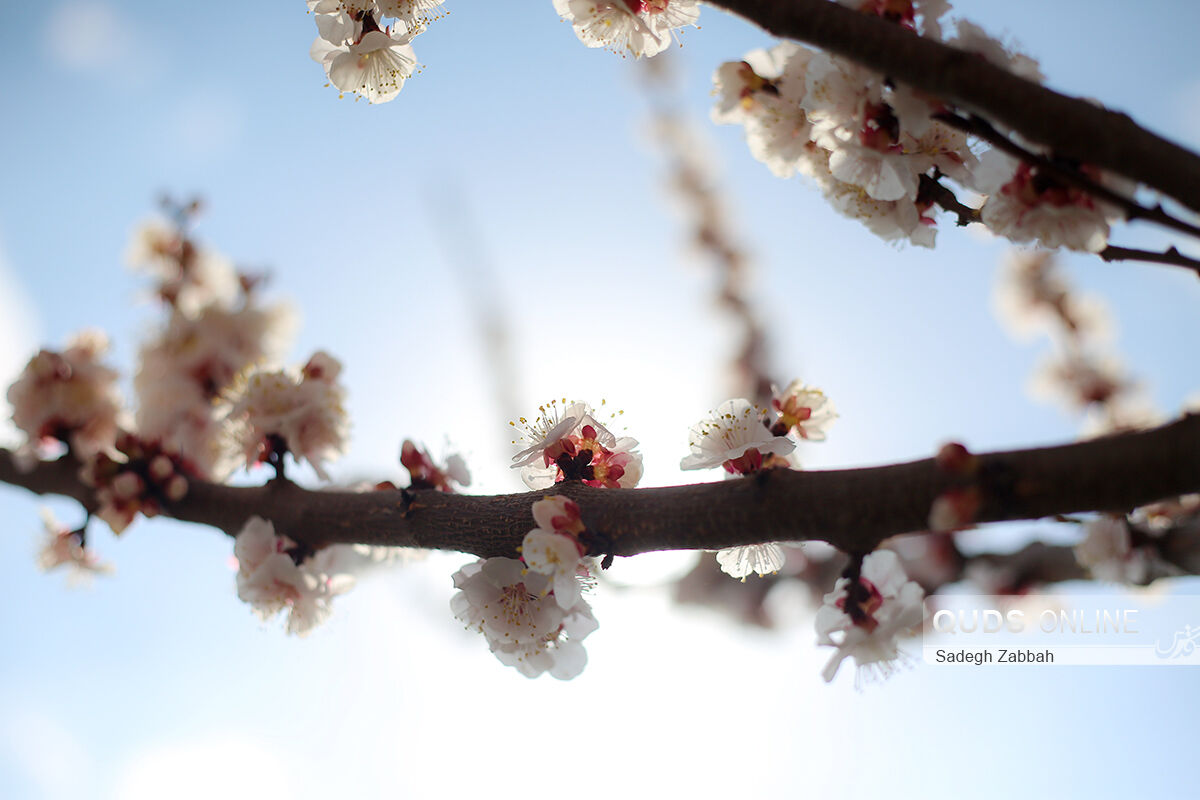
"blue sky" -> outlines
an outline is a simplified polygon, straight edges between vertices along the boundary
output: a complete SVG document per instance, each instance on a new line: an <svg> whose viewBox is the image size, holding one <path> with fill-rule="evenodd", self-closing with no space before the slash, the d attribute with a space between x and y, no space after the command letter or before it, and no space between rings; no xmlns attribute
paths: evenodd
<svg viewBox="0 0 1200 800"><path fill-rule="evenodd" d="M307 53L316 28L300 2L188 4L83 0L13 7L1 32L4 173L0 204L0 370L16 370L38 344L60 345L81 326L104 327L125 370L156 315L120 259L130 231L162 191L207 198L197 236L246 266L273 272L272 296L293 302L303 321L290 362L325 347L344 361L355 439L335 478L398 478L397 447L405 436L466 451L482 492L513 490L505 412L496 408L464 278L448 256L463 239L489 263L514 346L516 399L526 413L551 396L607 398L644 446L648 483L677 483L689 425L723 397L730 326L712 311L712 281L666 191L635 63L582 47L548 3L459 3L414 44L425 69L387 106L339 100ZM1147 765L1187 763L1191 742L1178 712L1200 700L1188 670L1025 668L1008 673L918 667L859 695L847 673L825 687L808 613L781 597L795 622L773 633L736 629L714 614L672 606L656 588L600 592L587 672L575 682L528 681L498 663L449 616L450 574L465 559L444 554L370 580L337 602L334 619L306 641L259 624L234 596L229 541L209 530L159 521L95 540L119 573L80 592L34 569L39 504L23 493L0 486L0 558L9 565L15 600L0 609L0 795L12 798L194 796L372 796L523 795L546 789L586 797L659 790L696 797L846 791L904 797L1181 794L1187 777ZM1044 345L1013 343L991 316L990 294L1003 244L943 226L936 252L890 247L830 211L810 185L775 179L748 155L738 129L707 126L711 70L770 40L749 26L708 9L671 56L684 82L682 108L706 130L734 223L756 258L754 296L772 333L779 380L801 377L826 389L842 414L827 443L804 450L809 468L871 464L926 456L951 437L979 450L1063 441L1076 435L1079 420L1028 398L1024 387ZM1181 143L1200 147L1200 63L1192 55L1200 8L1176 2L969 1L955 9L1038 57L1052 87L1102 100ZM1072 280L1109 301L1118 324L1117 347L1166 413L1200 387L1200 286L1194 278L1159 267L1066 258ZM1163 236L1135 225L1113 236L1122 245L1163 246ZM677 570L686 558L660 556L654 566ZM637 560L613 568L617 579L636 573Z"/></svg>

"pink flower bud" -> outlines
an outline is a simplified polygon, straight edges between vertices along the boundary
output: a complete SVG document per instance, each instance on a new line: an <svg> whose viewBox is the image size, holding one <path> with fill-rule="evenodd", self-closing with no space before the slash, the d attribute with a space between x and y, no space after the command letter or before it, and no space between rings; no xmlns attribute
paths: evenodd
<svg viewBox="0 0 1200 800"><path fill-rule="evenodd" d="M149 475L156 481L161 483L167 480L175 471L174 465L169 457L163 454L159 454L153 458L149 465Z"/></svg>
<svg viewBox="0 0 1200 800"><path fill-rule="evenodd" d="M114 478L111 484L112 495L116 501L129 501L138 497L145 491L145 484L142 478L133 472L122 472Z"/></svg>
<svg viewBox="0 0 1200 800"><path fill-rule="evenodd" d="M188 489L188 484L186 478L179 474L175 474L167 483L164 490L168 500L172 502L177 502L181 500L186 496Z"/></svg>

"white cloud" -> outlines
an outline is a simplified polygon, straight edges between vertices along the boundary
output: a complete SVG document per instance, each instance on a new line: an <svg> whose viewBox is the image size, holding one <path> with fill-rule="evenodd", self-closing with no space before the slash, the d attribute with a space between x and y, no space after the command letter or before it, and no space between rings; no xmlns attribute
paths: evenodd
<svg viewBox="0 0 1200 800"><path fill-rule="evenodd" d="M109 4L95 0L72 0L58 6L48 15L43 35L44 47L50 58L61 67L77 72L98 74L111 82L126 86L144 86L157 71L156 66L163 61L163 53L154 43L156 39L139 30L136 21L120 14Z"/></svg>
<svg viewBox="0 0 1200 800"><path fill-rule="evenodd" d="M137 753L125 766L118 777L113 797L117 800L214 800L236 800L294 796L292 771L282 757L262 742L239 733L230 733L191 741L155 746Z"/></svg>

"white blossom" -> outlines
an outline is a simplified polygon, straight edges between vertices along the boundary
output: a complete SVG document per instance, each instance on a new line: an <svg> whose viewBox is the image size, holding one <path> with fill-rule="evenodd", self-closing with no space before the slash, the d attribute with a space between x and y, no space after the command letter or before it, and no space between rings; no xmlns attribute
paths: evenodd
<svg viewBox="0 0 1200 800"><path fill-rule="evenodd" d="M752 545L736 546L719 550L716 555L716 559L722 571L731 576L743 580L751 574L766 575L777 572L784 564L785 558L781 545L774 543L764 543Z"/></svg>
<svg viewBox="0 0 1200 800"><path fill-rule="evenodd" d="M491 650L502 663L513 666L528 677L535 677L547 671L555 678L568 679L577 676L586 664L586 655L580 642L598 627L588 605L581 599L569 609L564 609L550 596L544 592L548 579L542 574L525 569L521 561L504 558L491 558L466 565L453 576L455 586L460 590L451 600L451 609L456 617L485 636Z"/></svg>
<svg viewBox="0 0 1200 800"><path fill-rule="evenodd" d="M80 582L95 574L107 574L113 571L111 565L100 561L96 553L82 544L80 532L69 530L60 524L48 509L42 509L41 514L45 532L45 536L37 558L38 569L47 571L65 566L69 568L69 581Z"/></svg>
<svg viewBox="0 0 1200 800"><path fill-rule="evenodd" d="M518 422L509 423L521 433L522 440L513 440L514 444L527 443L531 445L513 457L513 468L520 468L523 481L533 490L545 489L564 479L578 479L591 486L611 488L631 488L637 485L643 473L642 456L636 449L639 442L631 437L618 437L598 421L591 406L583 402L569 402L565 398L560 402L556 400L539 407L539 417L531 421L523 417ZM559 464L560 457L566 455L577 474L565 475ZM590 459L582 457L584 450L591 454Z"/></svg>
<svg viewBox="0 0 1200 800"><path fill-rule="evenodd" d="M17 380L8 388L7 399L13 410L12 420L16 427L25 433L34 446L42 439L53 438L65 440L78 456L85 458L113 445L118 431L121 402L116 387L118 372L100 363L99 359L107 349L107 338L101 331L89 330L78 334L63 351L40 350L28 363Z"/></svg>
<svg viewBox="0 0 1200 800"><path fill-rule="evenodd" d="M558 680L569 680L581 674L587 663L587 656L582 640L599 627L587 603L580 601L565 614L558 630L538 642L522 645L492 643L492 651L501 663L515 668L527 677L534 678L546 672Z"/></svg>
<svg viewBox="0 0 1200 800"><path fill-rule="evenodd" d="M1180 568L1163 560L1152 540L1162 533L1149 526L1139 529L1144 542L1135 544L1133 531L1124 517L1113 515L1101 515L1084 523L1085 538L1075 546L1074 551L1077 562L1084 567L1098 580L1131 585L1145 585L1157 578L1167 575L1180 574Z"/></svg>
<svg viewBox="0 0 1200 800"><path fill-rule="evenodd" d="M276 358L290 334L294 319L287 307L261 308L251 306L230 311L211 305L193 319L174 309L166 327L141 350L141 366L133 381L140 401L135 420L141 438L159 442L164 449L181 457L191 472L209 479L221 479L234 467L224 436L223 422L229 410L223 406L223 397L238 374L263 361Z"/></svg>
<svg viewBox="0 0 1200 800"><path fill-rule="evenodd" d="M546 590L550 580L540 573L527 571L522 561L505 558L491 558L479 563L477 572L463 568L456 576L455 584L461 591L461 596L467 605L462 614L456 609L456 616L482 632L490 642L531 644L539 641L557 629L562 620L561 609Z"/></svg>
<svg viewBox="0 0 1200 800"><path fill-rule="evenodd" d="M655 56L670 44L675 30L686 25L695 25L700 13L697 0L553 0L555 11L562 17L571 22L578 39L589 48L605 48L618 53L628 52L636 58Z"/></svg>
<svg viewBox="0 0 1200 800"><path fill-rule="evenodd" d="M908 580L895 553L888 550L876 550L863 560L857 593L862 595L851 615L845 609L850 584L848 578L840 578L832 592L826 595L815 619L819 644L838 648L821 674L827 682L832 680L843 660L851 656L860 670L866 666L884 678L893 671L895 663L902 655L897 646L897 638L923 620L923 591L917 583Z"/></svg>
<svg viewBox="0 0 1200 800"><path fill-rule="evenodd" d="M549 583L542 592L552 592L558 605L564 609L569 609L581 599L581 589L578 577L581 571L588 572L581 565L586 549L577 538L584 530L577 504L563 496L552 496L534 502L531 508L537 527L525 535L521 549L521 557L529 570L547 576Z"/></svg>
<svg viewBox="0 0 1200 800"><path fill-rule="evenodd" d="M574 403L567 410L567 419L577 420L568 428L562 427L552 430L548 435L541 450L541 465L534 459L523 466L521 476L528 487L536 490L548 488L566 477L557 463L560 454L575 458L585 451L592 453L586 464L580 460L576 465L580 473L576 478L588 485L604 488L634 488L643 474L642 455L637 451L638 441L631 437L618 437L596 419L592 409L587 403Z"/></svg>
<svg viewBox="0 0 1200 800"><path fill-rule="evenodd" d="M410 31L425 26L439 15L439 9L445 0L376 0L381 14L385 17L401 19L405 23Z"/></svg>
<svg viewBox="0 0 1200 800"><path fill-rule="evenodd" d="M1068 350L1064 352L1049 354L1040 360L1029 382L1029 390L1032 395L1040 399L1057 402L1071 409L1081 410L1093 404L1103 405L1136 387L1129 381L1125 368L1118 357L1110 353L1087 353L1076 350Z"/></svg>
<svg viewBox="0 0 1200 800"><path fill-rule="evenodd" d="M159 220L150 220L139 225L135 230L126 251L125 260L130 267L147 273L157 281L156 293L187 317L196 317L206 306L215 305L225 309L232 309L243 292L239 275L230 261L218 253L197 246L185 239L178 229Z"/></svg>
<svg viewBox="0 0 1200 800"><path fill-rule="evenodd" d="M330 616L332 598L347 591L354 585L354 578L347 574L331 574L320 570L321 562L312 557L298 566L289 552L295 544L285 537L277 535L271 521L255 516L248 519L235 540L235 555L238 561L237 588L238 597L253 606L255 613L264 621L284 610L288 612L285 629L290 634L305 635Z"/></svg>
<svg viewBox="0 0 1200 800"><path fill-rule="evenodd" d="M798 172L812 176L817 162L827 160L827 155L812 139L812 127L800 103L805 93L807 63L815 52L790 42L783 42L768 51L758 50L748 52L740 62L726 62L714 74L714 93L719 98L712 112L713 122L742 124L745 128L747 144L753 157L766 165L777 176L787 178Z"/></svg>
<svg viewBox="0 0 1200 800"><path fill-rule="evenodd" d="M1064 279L1052 252L1017 248L1001 261L992 297L995 314L1011 334L1020 339L1027 340L1040 331L1061 339L1065 337L1101 341L1112 338L1112 323L1105 303L1097 297L1072 291Z"/></svg>
<svg viewBox="0 0 1200 800"><path fill-rule="evenodd" d="M690 454L681 460L680 470L706 469L721 466L732 472L738 470L730 468L729 462L736 462L754 452L760 456L768 454L786 455L794 450L795 444L786 437L773 435L765 423L765 412L744 399L739 398L726 401L691 430L689 437Z"/></svg>
<svg viewBox="0 0 1200 800"><path fill-rule="evenodd" d="M554 460L546 456L546 451L555 445L570 433L575 427L591 410L586 403L573 402L568 405L564 397L561 401L553 400L539 407L539 416L531 421L524 417L520 417L518 422L510 422L509 425L517 429L522 439L513 441L518 445L522 440L529 445L512 458L512 468L518 468L541 461L547 467Z"/></svg>
<svg viewBox="0 0 1200 800"><path fill-rule="evenodd" d="M988 196L981 210L982 222L995 233L1020 243L1036 243L1050 249L1061 247L1078 251L1099 252L1107 245L1110 223L1124 218L1119 208L1094 198L1083 190L1063 184L1051 176L1043 176L1040 168L1016 160L997 150L990 150L981 157L979 167L974 171L972 188ZM1129 189L1129 183L1085 166L1079 169L1099 184L1119 193Z"/></svg>
<svg viewBox="0 0 1200 800"><path fill-rule="evenodd" d="M308 8L314 15L320 38L332 45L337 46L347 45L357 40L363 31L359 16L376 11L375 2L350 0L307 0Z"/></svg>
<svg viewBox="0 0 1200 800"><path fill-rule="evenodd" d="M367 32L351 44L336 46L321 36L316 39L310 51L311 57L323 65L330 82L342 92L353 92L365 98L372 104L390 101L397 95L416 67L416 56L410 44L416 33L408 30L404 22L398 22L392 31L374 30Z"/></svg>
<svg viewBox="0 0 1200 800"><path fill-rule="evenodd" d="M836 211L848 217L862 222L870 231L886 241L906 240L915 245L930 248L934 247L936 235L935 220L926 214L928 207L921 208L908 198L897 201L883 201L873 198L862 187L833 178L827 167L814 175L822 189L825 197Z"/></svg>
<svg viewBox="0 0 1200 800"><path fill-rule="evenodd" d="M282 371L258 371L250 374L235 391L229 418L235 425L246 464L251 466L265 459L271 452L270 436L283 438L287 448L296 458L308 461L323 480L330 479L324 468L326 462L336 457L345 449L348 427L344 403L344 389L336 382L342 368L338 361L324 352L317 352L297 375Z"/></svg>
<svg viewBox="0 0 1200 800"><path fill-rule="evenodd" d="M780 415L780 426L786 431L795 431L803 440L820 442L825 440L829 428L838 416L832 402L820 389L806 385L801 380L795 379L783 390L774 389L772 405Z"/></svg>
<svg viewBox="0 0 1200 800"><path fill-rule="evenodd" d="M832 176L838 180L863 188L872 199L883 201L915 199L918 187L918 177L932 166L932 159L914 158L905 153L901 140L900 122L884 96L884 84L879 75L850 62L825 54L819 54L810 60L807 70L807 93L801 103L814 127L814 140L831 153L828 164Z"/></svg>

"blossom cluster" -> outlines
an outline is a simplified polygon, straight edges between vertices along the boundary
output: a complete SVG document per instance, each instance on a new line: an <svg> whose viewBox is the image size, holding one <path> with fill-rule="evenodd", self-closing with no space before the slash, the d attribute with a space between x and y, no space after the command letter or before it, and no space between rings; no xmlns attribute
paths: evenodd
<svg viewBox="0 0 1200 800"><path fill-rule="evenodd" d="M373 104L391 101L418 67L411 43L438 16L443 0L307 0L309 10L314 16L319 34L310 50L311 58L322 65L331 84L341 92L352 92Z"/></svg>
<svg viewBox="0 0 1200 800"><path fill-rule="evenodd" d="M576 502L558 494L533 502L532 512L536 526L525 536L517 558L486 558L465 566L452 577L459 591L450 604L456 617L484 636L497 659L532 678L547 672L559 679L575 678L587 663L582 640L599 626L582 596L582 587L591 581L590 561L586 559L598 538L586 529ZM522 436L512 444L525 446L513 459L512 467L521 469L524 482L532 489L543 489L567 482L577 482L597 488L632 488L642 476L642 461L635 438L617 436L598 420L592 407L584 402L569 402L565 398L540 405L537 417L509 423ZM416 480L425 470L418 453L406 443L402 459ZM438 489L436 477L429 482Z"/></svg>
<svg viewBox="0 0 1200 800"><path fill-rule="evenodd" d="M935 206L943 177L985 197L978 217L993 232L1017 242L1036 242L1044 246L1097 251L1106 245L1110 221L1121 218L1121 211L1058 179L1051 170L1019 161L995 149L979 153L965 134L937 117L948 110L942 103L850 61L786 41L769 50L754 50L741 61L724 63L713 76L718 101L712 113L714 122L743 125L751 154L782 178L800 173L814 181L837 211L860 221L883 239L933 247L936 233ZM845 4L969 52L1031 80L1042 80L1034 61L1010 49L969 22L957 21L948 35L943 19L950 6L943 0L883 3L872 0L841 0ZM1128 194L1129 185L1086 165L1071 165L1104 187Z"/></svg>
<svg viewBox="0 0 1200 800"><path fill-rule="evenodd" d="M162 514L168 504L178 502L186 496L189 485L181 462L154 443L147 443L128 433L122 433L111 450L97 454L84 462L80 470L80 480L95 490L96 510L94 514L105 521L116 535L122 533L139 513L149 518Z"/></svg>
<svg viewBox="0 0 1200 800"><path fill-rule="evenodd" d="M307 0L308 9L315 17L318 34L310 49L310 57L323 66L329 82L342 93L353 93L375 105L393 100L418 67L412 41L439 17L444 0ZM638 58L654 56L667 48L683 26L696 25L699 15L699 0L553 0L554 10L571 25L579 40L589 47L606 49Z"/></svg>
<svg viewBox="0 0 1200 800"><path fill-rule="evenodd" d="M1001 321L1012 334L1021 338L1039 332L1049 337L1054 349L1042 359L1029 386L1033 395L1055 402L1073 411L1085 411L1085 430L1094 435L1158 425L1159 417L1141 386L1129 376L1111 346L1112 328L1107 307L1101 299L1074 290L1053 255L1043 250L1014 250L1002 262L994 292L994 307Z"/></svg>
<svg viewBox="0 0 1200 800"><path fill-rule="evenodd" d="M637 485L643 473L641 454L636 451L638 441L630 437L618 437L599 421L590 405L584 402L568 402L565 398L539 406L539 416L531 421L523 417L509 425L520 432L522 439L513 441L529 445L513 457L513 468L522 470L521 477L528 487L535 490L547 488L565 480L579 480L590 486L608 488L631 488Z"/></svg>
<svg viewBox="0 0 1200 800"><path fill-rule="evenodd" d="M1182 570L1165 557L1163 549L1168 533L1188 519L1192 525L1200 506L1200 497L1192 495L1166 503L1161 503L1138 509L1131 516L1104 514L1084 522L1084 538L1073 548L1077 562L1098 580L1130 585L1146 585L1158 578L1182 574Z"/></svg>
<svg viewBox="0 0 1200 800"><path fill-rule="evenodd" d="M484 636L498 660L532 678L547 672L557 679L572 679L581 673L587 662L582 640L599 627L582 593L582 585L591 575L584 557L588 550L583 541L587 533L581 519L579 506L564 496L550 496L533 503L532 510L537 526L525 536L519 559L498 557L480 560L462 567L452 578L459 591L451 600L451 609L457 618Z"/></svg>
<svg viewBox="0 0 1200 800"><path fill-rule="evenodd" d="M238 598L251 605L261 619L265 620L287 610L286 631L304 636L330 615L332 598L353 588L355 577L335 569L340 550L349 546L332 546L306 557L296 543L285 536L277 534L271 521L255 516L248 519L236 537L234 551L238 566L236 583Z"/></svg>
<svg viewBox="0 0 1200 800"><path fill-rule="evenodd" d="M930 247L935 244L937 204L961 213L966 209L992 232L1018 242L1096 252L1107 246L1110 222L1125 218L1121 209L1063 176L1073 172L1084 182L1126 198L1132 194L1133 184L1085 163L1065 163L1016 138L1014 144L1034 154L1026 161L973 140L941 116L954 112L944 103L845 59L785 41L771 49L750 51L741 61L725 63L715 71L715 122L744 125L750 153L782 178L801 173L814 181L837 212L858 220L883 239ZM394 99L418 66L411 42L436 16L443 0L307 0L319 34L309 51L335 87L379 104ZM554 10L569 23L582 44L640 58L653 56L666 49L682 27L698 23L699 0L553 0ZM1036 83L1044 80L1036 62L965 20L947 21L948 0L838 0L841 4L969 53ZM943 178L983 199L978 208L963 207Z"/></svg>
<svg viewBox="0 0 1200 800"><path fill-rule="evenodd" d="M323 466L343 451L346 443L348 424L344 406L345 391L338 381L342 367L339 361L323 351L319 351L296 373L279 370L257 370L243 377L231 392L232 401L228 416L247 466L270 461L278 467L284 454L290 451L297 459L305 459L323 480L330 480Z"/></svg>
<svg viewBox="0 0 1200 800"><path fill-rule="evenodd" d="M181 212L182 217L178 223L172 224L160 219L151 219L138 226L126 248L125 261L132 268L149 276L156 282L155 294L170 307L179 308L186 317L195 318L206 307L212 305L227 309L235 307L249 277L239 274L233 264L220 253L197 245L185 232L184 226L199 207L194 204Z"/></svg>
<svg viewBox="0 0 1200 800"><path fill-rule="evenodd" d="M142 439L155 442L182 460L187 470L196 477L218 481L227 477L237 464L236 449L228 434L229 394L239 376L257 366L277 359L290 338L295 318L286 306L262 307L256 293L257 280L238 272L228 260L196 243L178 226L172 228L154 220L138 228L127 253L131 266L148 272L158 281L157 295L164 300L168 317L165 324L142 346L134 386L138 401L134 427Z"/></svg>
<svg viewBox="0 0 1200 800"><path fill-rule="evenodd" d="M837 416L833 404L821 390L795 380L782 390L775 389L771 411L759 408L746 399L737 398L726 401L692 429L689 438L690 454L680 461L682 471L723 467L728 477L739 477L774 468L795 468L799 465L790 457L797 446L793 436L803 441L824 441L830 426ZM729 547L717 552L717 560L724 572L743 581L750 574L764 575L778 571L785 561L783 550L775 543Z"/></svg>
<svg viewBox="0 0 1200 800"><path fill-rule="evenodd" d="M877 550L858 562L852 562L851 573L838 580L832 592L826 595L816 617L818 644L837 648L821 675L831 682L845 658L853 658L859 670L858 675L888 677L904 656L897 646L897 639L922 622L924 592L918 584L907 579L897 555L889 550Z"/></svg>
<svg viewBox="0 0 1200 800"><path fill-rule="evenodd" d="M168 318L140 349L140 365L133 381L138 406L133 416L124 411L117 387L119 373L101 361L108 342L101 332L80 333L63 351L43 350L34 355L8 392L15 425L28 437L19 454L24 461L44 456L55 442L79 462L81 482L94 490L94 514L119 534L140 514L153 517L186 495L189 479L221 481L241 462L248 465L289 452L310 462L324 479L324 464L345 447L344 391L336 381L342 366L328 354L318 353L294 376L262 369L284 348L292 315L285 307L262 307L257 296L258 279L237 270L226 258L196 243L186 232L198 203L176 208L166 202L174 221L153 220L137 227L125 255L130 266L153 279L153 296L161 302Z"/></svg>
<svg viewBox="0 0 1200 800"><path fill-rule="evenodd" d="M699 16L698 0L553 0L555 11L564 19L570 22L579 40L589 48L604 48L622 55L627 53L636 58L655 56L669 46L678 29L687 25L695 26Z"/></svg>
<svg viewBox="0 0 1200 800"><path fill-rule="evenodd" d="M98 331L85 331L74 338L63 351L42 350L33 356L17 379L8 389L7 398L13 409L12 423L27 436L26 450L33 455L46 443L57 441L67 444L73 453L82 458L101 452L113 445L118 434L121 399L116 387L119 373L99 361L108 346L106 335Z"/></svg>

